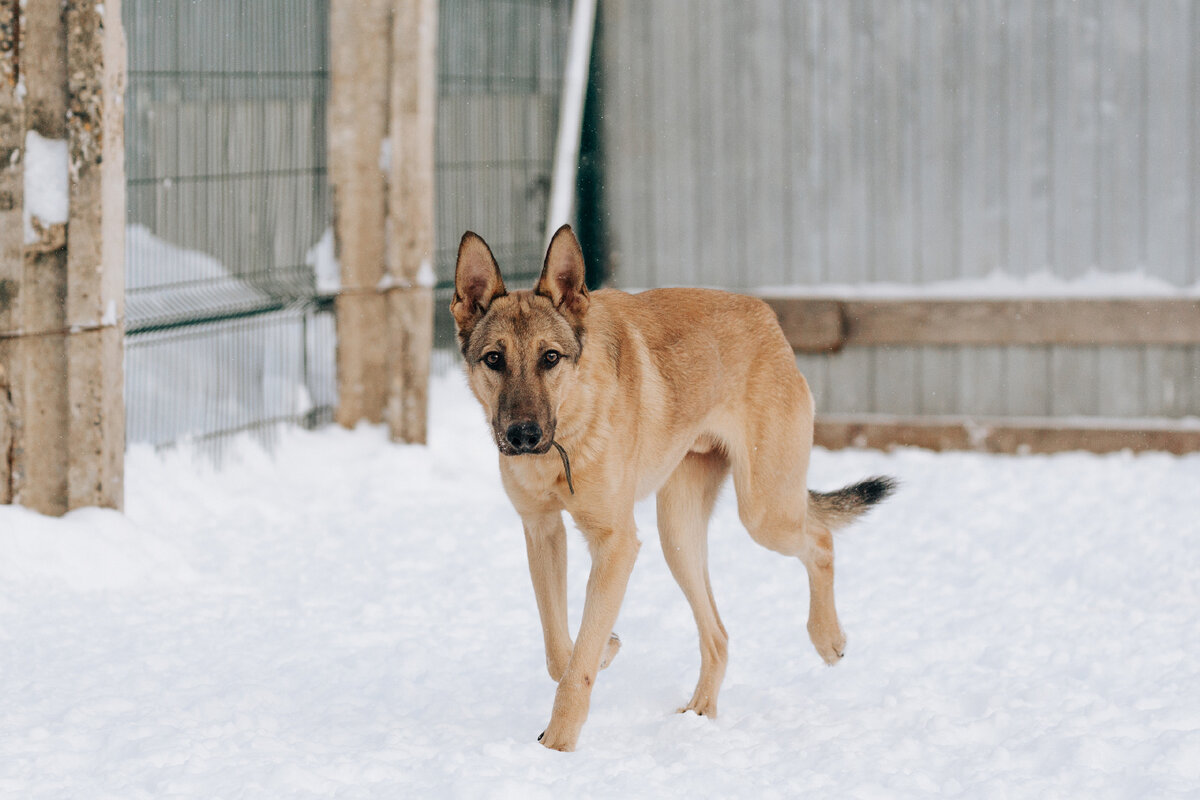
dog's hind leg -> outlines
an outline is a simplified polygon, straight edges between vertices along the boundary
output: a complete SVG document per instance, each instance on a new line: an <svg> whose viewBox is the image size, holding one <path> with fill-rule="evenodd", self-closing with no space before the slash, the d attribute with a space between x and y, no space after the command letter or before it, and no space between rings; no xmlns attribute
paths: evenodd
<svg viewBox="0 0 1200 800"><path fill-rule="evenodd" d="M816 650L827 663L834 664L844 656L846 640L839 623L834 602L834 565L833 542L829 527L814 519L809 506L810 497L806 484L812 437L812 401L806 384L797 372L791 391L769 391L766 386L748 388L747 395L771 400L743 417L745 426L729 447L740 518L753 539L770 550L799 558L806 567L810 586L808 632Z"/></svg>
<svg viewBox="0 0 1200 800"><path fill-rule="evenodd" d="M693 452L686 456L657 494L657 510L661 544L667 564L690 604L698 627L701 658L700 676L692 699L680 712L693 711L699 715L716 716L718 694L727 663L728 636L718 614L711 588L707 565L707 524L721 486L728 473L728 462L721 452L711 451L703 454Z"/></svg>

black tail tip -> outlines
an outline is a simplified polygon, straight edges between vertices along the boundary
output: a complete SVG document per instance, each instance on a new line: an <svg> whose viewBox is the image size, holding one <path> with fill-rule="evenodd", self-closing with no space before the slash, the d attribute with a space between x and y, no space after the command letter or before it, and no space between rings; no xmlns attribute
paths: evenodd
<svg viewBox="0 0 1200 800"><path fill-rule="evenodd" d="M858 500L861 505L868 506L875 505L893 494L899 486L897 479L889 476L874 476L854 485L850 490Z"/></svg>

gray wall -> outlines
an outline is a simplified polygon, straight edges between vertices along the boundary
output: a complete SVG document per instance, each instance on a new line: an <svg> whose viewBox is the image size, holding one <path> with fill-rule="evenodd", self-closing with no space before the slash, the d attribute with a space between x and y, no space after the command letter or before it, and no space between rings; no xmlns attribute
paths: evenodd
<svg viewBox="0 0 1200 800"><path fill-rule="evenodd" d="M958 3L923 0L747 0L604 0L601 5L607 217L614 282L621 286L708 285L735 288L886 281L907 284L983 276L998 269L1019 277L1044 271L1068 279L1090 271L1121 272L1138 269L1180 287L1200 282L1200 3L1183 0L994 0ZM823 408L830 411L940 414L1162 416L1200 415L1200 349L1188 347L874 348L800 360Z"/></svg>

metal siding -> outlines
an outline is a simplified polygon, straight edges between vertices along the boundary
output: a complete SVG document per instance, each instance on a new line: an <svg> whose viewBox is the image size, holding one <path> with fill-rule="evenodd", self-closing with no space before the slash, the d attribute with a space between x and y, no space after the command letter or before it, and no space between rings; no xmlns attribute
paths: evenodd
<svg viewBox="0 0 1200 800"><path fill-rule="evenodd" d="M717 285L735 289L874 281L908 284L983 276L999 269L1019 277L1047 271L1062 278L1139 269L1180 287L1200 280L1200 54L1200 5L1182 0L1020 0L946 4L929 0L752 0L741 3L610 0L601 6L610 35L604 39L608 195L616 285ZM1199 348L1000 347L996 348L892 348L801 359L822 407L839 411L1044 415L1181 416L1200 414Z"/></svg>

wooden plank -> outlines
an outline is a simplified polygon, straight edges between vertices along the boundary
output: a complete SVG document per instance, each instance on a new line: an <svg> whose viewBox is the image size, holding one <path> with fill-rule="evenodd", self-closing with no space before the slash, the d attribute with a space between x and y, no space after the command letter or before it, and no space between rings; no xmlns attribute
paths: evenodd
<svg viewBox="0 0 1200 800"><path fill-rule="evenodd" d="M774 309L788 338L796 350L816 352L835 351L843 347L873 345L1122 345L1143 344L1180 345L1200 343L1200 299L1181 298L1045 299L862 299L842 300L830 298L772 297L763 299Z"/></svg>
<svg viewBox="0 0 1200 800"><path fill-rule="evenodd" d="M772 306L789 341L796 351L813 353L838 351L847 344L847 336L844 303L834 300L788 298L765 300Z"/></svg>
<svg viewBox="0 0 1200 800"><path fill-rule="evenodd" d="M1070 451L1086 451L1095 453L1159 451L1180 454L1200 451L1200 427L1162 424L1148 421L1144 424L1118 425L1108 420L1091 425L1063 424L1053 419L970 419L958 417L922 418L902 418L880 415L819 415L815 423L814 444L828 449L916 447L938 451L960 450L1010 454L1043 454Z"/></svg>

